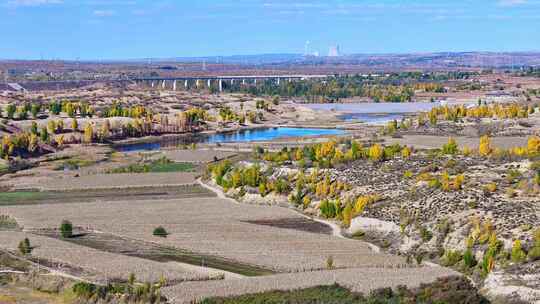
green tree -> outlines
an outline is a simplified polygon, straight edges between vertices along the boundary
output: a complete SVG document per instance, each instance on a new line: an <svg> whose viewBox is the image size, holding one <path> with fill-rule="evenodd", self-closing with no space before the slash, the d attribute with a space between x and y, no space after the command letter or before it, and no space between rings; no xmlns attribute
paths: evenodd
<svg viewBox="0 0 540 304"><path fill-rule="evenodd" d="M163 237L167 237L168 233L164 227L160 226L158 226L153 230L153 234L154 236Z"/></svg>
<svg viewBox="0 0 540 304"><path fill-rule="evenodd" d="M13 104L8 104L6 107L6 115L8 119L13 119L16 111L16 106Z"/></svg>
<svg viewBox="0 0 540 304"><path fill-rule="evenodd" d="M73 226L71 222L67 220L63 220L60 226L60 233L62 238L71 238L73 235Z"/></svg>
<svg viewBox="0 0 540 304"><path fill-rule="evenodd" d="M71 122L71 125L72 131L77 131L78 129L78 122L76 118L73 118Z"/></svg>
<svg viewBox="0 0 540 304"><path fill-rule="evenodd" d="M512 247L511 258L511 260L515 263L520 263L526 260L526 255L522 248L520 240L515 240Z"/></svg>
<svg viewBox="0 0 540 304"><path fill-rule="evenodd" d="M41 110L41 105L37 103L33 103L35 104L32 104L31 109L31 113L34 119L36 119L37 118L39 113Z"/></svg>
<svg viewBox="0 0 540 304"><path fill-rule="evenodd" d="M20 242L18 246L19 252L23 255L27 255L31 253L32 249L30 242L28 238L26 238Z"/></svg>
<svg viewBox="0 0 540 304"><path fill-rule="evenodd" d="M31 125L31 129L30 130L31 134L38 135L38 125L34 120Z"/></svg>
<svg viewBox="0 0 540 304"><path fill-rule="evenodd" d="M48 142L49 138L49 134L46 127L42 127L41 129L40 136L41 141L45 143L46 142Z"/></svg>

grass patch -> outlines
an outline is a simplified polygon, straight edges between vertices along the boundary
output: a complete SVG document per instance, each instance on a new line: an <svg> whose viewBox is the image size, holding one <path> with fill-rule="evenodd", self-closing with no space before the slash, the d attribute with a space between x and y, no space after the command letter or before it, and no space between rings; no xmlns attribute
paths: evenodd
<svg viewBox="0 0 540 304"><path fill-rule="evenodd" d="M43 192L33 191L18 191L16 192L6 192L0 193L0 205L7 204L23 202L27 201L44 199L46 196Z"/></svg>
<svg viewBox="0 0 540 304"><path fill-rule="evenodd" d="M195 172L195 166L191 163L179 163L171 161L166 158L160 158L149 163L135 164L110 170L107 172L112 174L117 173L159 173L182 172Z"/></svg>
<svg viewBox="0 0 540 304"><path fill-rule="evenodd" d="M214 193L198 185L184 185L182 186L148 187L112 188L110 189L91 189L68 191L29 191L7 192L0 192L0 206L16 205L23 204L49 204L94 202L98 200L105 201L115 201L128 199L131 200L138 200L178 198L209 197L215 197Z"/></svg>
<svg viewBox="0 0 540 304"><path fill-rule="evenodd" d="M78 159L69 159L62 162L55 167L54 170L77 170L80 168L87 167L95 164L96 162L94 161Z"/></svg>
<svg viewBox="0 0 540 304"><path fill-rule="evenodd" d="M328 304L341 303L345 304L350 303L367 303L362 301L361 295L354 294L348 290L338 285L333 285L331 286L322 286L292 291L276 291L250 295L245 295L237 297L225 298L215 298L207 299L202 302L204 304L239 304L258 303L271 304L294 303L311 303Z"/></svg>

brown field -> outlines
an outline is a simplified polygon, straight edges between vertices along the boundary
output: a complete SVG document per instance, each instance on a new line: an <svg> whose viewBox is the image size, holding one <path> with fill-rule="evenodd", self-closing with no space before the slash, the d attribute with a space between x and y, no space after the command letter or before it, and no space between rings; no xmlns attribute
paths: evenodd
<svg viewBox="0 0 540 304"><path fill-rule="evenodd" d="M324 285L330 285L335 283L348 288L355 292L367 293L372 290L384 287L396 287L401 284L411 288L416 287L423 283L430 283L441 277L457 274L444 268L438 267L424 267L422 268L397 269L379 268L365 268L337 270L330 270L287 274L281 274L270 276L235 280L204 282L188 282L163 289L163 294L174 303L189 303L193 300L200 300L205 298L219 296L223 297L277 290L292 290Z"/></svg>
<svg viewBox="0 0 540 304"><path fill-rule="evenodd" d="M245 223L249 220L260 220L299 217L296 213L280 207L268 207L237 205L222 199L206 198L160 201L104 202L77 204L65 204L0 207L0 214L12 215L25 229L42 228L57 228L63 219L68 219L78 226L114 234L211 255L220 256L233 260L285 272L292 271L301 271L324 268L326 259L332 255L336 267L398 266L405 263L403 258L373 252L366 243L315 233L302 232L296 229L288 229ZM152 235L152 230L160 224L171 234L166 238L157 238Z"/></svg>

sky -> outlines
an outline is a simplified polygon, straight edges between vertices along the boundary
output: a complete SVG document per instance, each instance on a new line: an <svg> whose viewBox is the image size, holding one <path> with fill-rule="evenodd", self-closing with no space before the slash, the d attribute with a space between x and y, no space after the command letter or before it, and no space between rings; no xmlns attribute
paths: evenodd
<svg viewBox="0 0 540 304"><path fill-rule="evenodd" d="M407 1L387 0L123 0L0 0L0 59L74 59L89 60L215 56L279 53L304 53L307 45L310 52L318 51L325 56L330 46L338 45L345 54L370 53L404 53L470 51L540 51L540 0L413 0Z"/></svg>

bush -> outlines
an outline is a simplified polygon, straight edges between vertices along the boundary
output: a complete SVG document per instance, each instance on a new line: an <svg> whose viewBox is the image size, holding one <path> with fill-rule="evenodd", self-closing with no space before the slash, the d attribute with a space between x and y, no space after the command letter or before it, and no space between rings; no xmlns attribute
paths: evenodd
<svg viewBox="0 0 540 304"><path fill-rule="evenodd" d="M320 205L319 208L321 213L323 217L328 218L334 218L337 216L339 209L338 211L338 206L333 202L327 200L323 200Z"/></svg>
<svg viewBox="0 0 540 304"><path fill-rule="evenodd" d="M26 255L31 253L32 249L30 242L28 238L26 238L20 242L18 246L19 251L22 255Z"/></svg>
<svg viewBox="0 0 540 304"><path fill-rule="evenodd" d="M333 256L329 256L326 261L326 268L329 269L333 269L334 267L334 261Z"/></svg>
<svg viewBox="0 0 540 304"><path fill-rule="evenodd" d="M60 226L60 233L62 238L69 238L73 236L73 226L71 222L67 220L63 220Z"/></svg>
<svg viewBox="0 0 540 304"><path fill-rule="evenodd" d="M433 233L426 228L425 227L421 227L420 231L421 237L423 242L428 242L432 239L433 235Z"/></svg>
<svg viewBox="0 0 540 304"><path fill-rule="evenodd" d="M153 230L153 234L154 236L163 237L167 237L168 233L164 227L160 226Z"/></svg>
<svg viewBox="0 0 540 304"><path fill-rule="evenodd" d="M454 138L450 137L448 140L447 144L443 145L442 149L442 153L452 155L456 154L458 151L458 146Z"/></svg>
<svg viewBox="0 0 540 304"><path fill-rule="evenodd" d="M73 285L72 289L75 295L79 298L85 299L89 299L96 293L97 287L96 285L89 283L84 282L80 282Z"/></svg>
<svg viewBox="0 0 540 304"><path fill-rule="evenodd" d="M471 249L467 249L464 254L463 256L463 260L466 267L468 268L472 268L477 265L477 262L473 253Z"/></svg>
<svg viewBox="0 0 540 304"><path fill-rule="evenodd" d="M526 254L523 250L521 246L521 242L520 240L516 240L513 245L511 254L511 258L512 262L516 263L520 263L526 260Z"/></svg>
<svg viewBox="0 0 540 304"><path fill-rule="evenodd" d="M460 262L462 258L462 255L460 251L458 250L452 251L454 250L447 250L445 253L444 257L443 255L443 261L442 261L444 266L453 266Z"/></svg>
<svg viewBox="0 0 540 304"><path fill-rule="evenodd" d="M531 248L528 253L528 259L531 261L535 261L540 260L540 244L538 244Z"/></svg>
<svg viewBox="0 0 540 304"><path fill-rule="evenodd" d="M494 182L492 182L488 184L484 187L484 191L490 193L496 192L497 188L497 184Z"/></svg>

